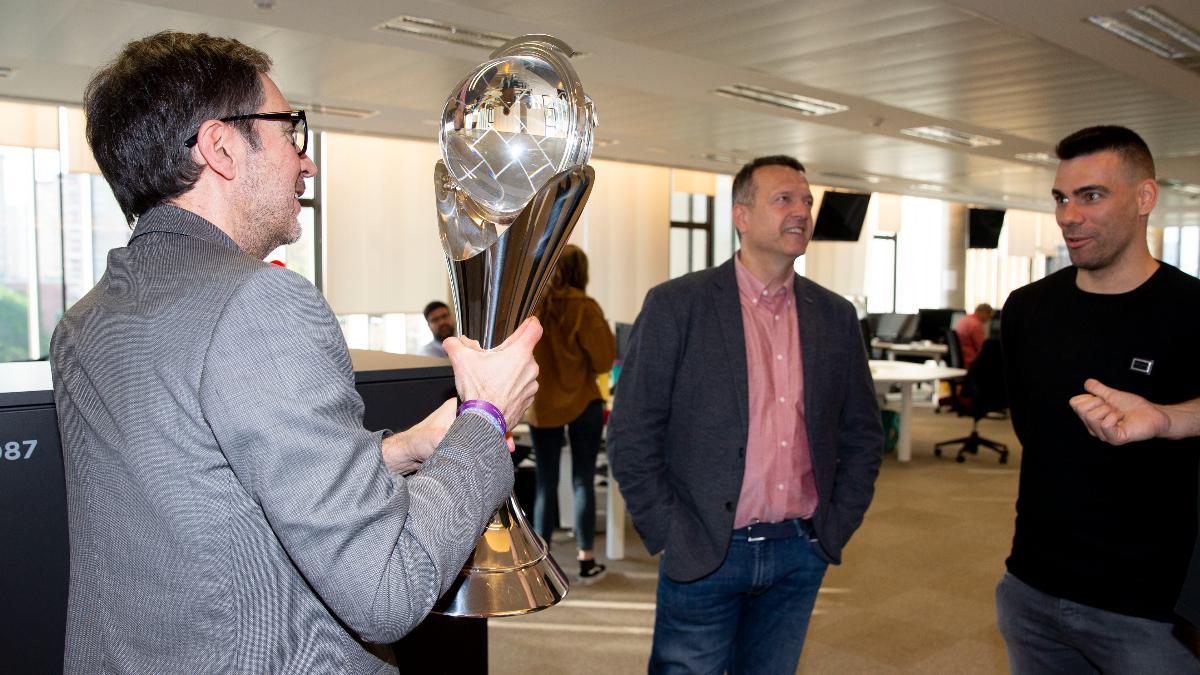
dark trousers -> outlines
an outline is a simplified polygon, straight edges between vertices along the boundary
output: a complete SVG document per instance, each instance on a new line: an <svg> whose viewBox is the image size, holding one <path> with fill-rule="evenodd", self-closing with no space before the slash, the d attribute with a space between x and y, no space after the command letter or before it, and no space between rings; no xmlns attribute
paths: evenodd
<svg viewBox="0 0 1200 675"><path fill-rule="evenodd" d="M570 441L572 474L575 502L575 536L579 550L592 550L595 532L595 494L594 485L596 461L603 427L603 401L598 399L591 402L578 417L566 426ZM537 493L534 510L534 528L548 543L559 519L557 491L561 452L564 438L563 427L530 427L536 460Z"/></svg>
<svg viewBox="0 0 1200 675"><path fill-rule="evenodd" d="M589 403L580 415L566 425L566 433L571 439L571 483L575 485L575 543L581 551L592 550L596 532L596 495L595 484L596 456L600 451L600 435L604 427L604 401L597 399ZM548 543L558 521L558 469L563 450L563 426L530 426L529 430L533 437L533 451L538 461L538 494L533 509L533 527Z"/></svg>

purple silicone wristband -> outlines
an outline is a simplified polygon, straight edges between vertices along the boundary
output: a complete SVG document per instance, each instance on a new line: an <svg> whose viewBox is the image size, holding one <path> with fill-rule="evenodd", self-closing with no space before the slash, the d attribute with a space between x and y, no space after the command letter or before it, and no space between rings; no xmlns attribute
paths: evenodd
<svg viewBox="0 0 1200 675"><path fill-rule="evenodd" d="M489 402L481 400L468 400L459 405L457 412L460 416L464 411L473 410L483 413L491 419L493 424L500 432L502 436L507 434L506 422L504 416L498 408Z"/></svg>

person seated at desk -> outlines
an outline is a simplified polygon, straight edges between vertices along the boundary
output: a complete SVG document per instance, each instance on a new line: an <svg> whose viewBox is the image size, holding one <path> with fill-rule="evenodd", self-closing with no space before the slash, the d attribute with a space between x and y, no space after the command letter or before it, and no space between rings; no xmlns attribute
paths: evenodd
<svg viewBox="0 0 1200 675"><path fill-rule="evenodd" d="M975 308L974 312L961 318L954 327L960 343L960 350L963 362L962 367L968 369L979 354L986 336L985 326L991 321L995 310L987 303L981 303Z"/></svg>
<svg viewBox="0 0 1200 675"><path fill-rule="evenodd" d="M448 338L453 336L457 329L455 316L446 303L438 300L434 300L425 306L423 313L433 337L431 341L420 348L418 355L442 358L448 358L442 343Z"/></svg>

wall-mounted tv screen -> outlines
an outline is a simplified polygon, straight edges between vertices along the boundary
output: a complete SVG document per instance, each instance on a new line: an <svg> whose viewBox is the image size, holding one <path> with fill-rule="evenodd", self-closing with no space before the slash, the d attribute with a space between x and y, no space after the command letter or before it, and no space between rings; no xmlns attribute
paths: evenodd
<svg viewBox="0 0 1200 675"><path fill-rule="evenodd" d="M968 212L968 248L987 248L992 249L997 248L1006 210L996 209L970 208Z"/></svg>
<svg viewBox="0 0 1200 675"><path fill-rule="evenodd" d="M822 198L815 225L813 239L817 241L858 241L871 196L871 194L826 191Z"/></svg>

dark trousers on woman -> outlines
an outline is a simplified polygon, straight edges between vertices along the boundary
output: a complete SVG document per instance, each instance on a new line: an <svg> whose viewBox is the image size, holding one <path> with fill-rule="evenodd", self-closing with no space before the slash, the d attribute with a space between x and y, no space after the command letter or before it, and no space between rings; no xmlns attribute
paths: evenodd
<svg viewBox="0 0 1200 675"><path fill-rule="evenodd" d="M598 399L591 402L578 417L566 426L571 448L571 462L575 504L575 522L574 529L578 550L592 550L595 532L595 469L603 425L603 401ZM548 543L559 520L557 491L564 427L530 427L536 460L537 493L534 510L534 528Z"/></svg>

